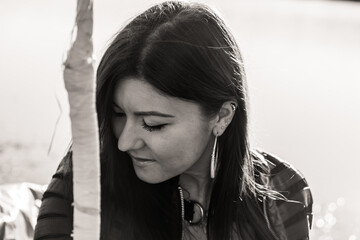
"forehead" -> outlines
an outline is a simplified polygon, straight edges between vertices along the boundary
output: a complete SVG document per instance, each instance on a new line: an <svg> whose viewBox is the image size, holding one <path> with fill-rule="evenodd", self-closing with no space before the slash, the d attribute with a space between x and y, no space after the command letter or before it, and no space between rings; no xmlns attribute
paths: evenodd
<svg viewBox="0 0 360 240"><path fill-rule="evenodd" d="M155 88L144 80L139 78L133 77L129 77L118 82L115 88L114 97L114 102L125 111L131 112L138 111L158 111L176 116L186 115L190 115L196 116L201 115L201 108L199 104L166 95Z"/></svg>

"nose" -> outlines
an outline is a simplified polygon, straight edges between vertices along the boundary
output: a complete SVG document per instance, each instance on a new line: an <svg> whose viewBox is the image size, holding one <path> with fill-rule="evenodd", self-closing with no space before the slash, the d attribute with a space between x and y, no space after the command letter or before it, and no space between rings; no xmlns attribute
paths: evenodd
<svg viewBox="0 0 360 240"><path fill-rule="evenodd" d="M131 125L131 123L126 123L124 127L120 133L120 135L118 139L118 148L120 151L127 152L127 151L141 149L145 144L141 136L138 132L139 129L138 129L134 126Z"/></svg>

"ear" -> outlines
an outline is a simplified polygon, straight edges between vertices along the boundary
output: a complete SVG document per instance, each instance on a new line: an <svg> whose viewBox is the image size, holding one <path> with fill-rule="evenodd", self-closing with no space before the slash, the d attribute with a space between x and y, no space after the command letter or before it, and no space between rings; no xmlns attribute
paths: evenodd
<svg viewBox="0 0 360 240"><path fill-rule="evenodd" d="M226 101L228 102L224 102L217 115L216 116L216 121L214 124L213 130L213 134L216 136L221 136L225 131L231 122L235 113L237 107L237 103L234 101Z"/></svg>

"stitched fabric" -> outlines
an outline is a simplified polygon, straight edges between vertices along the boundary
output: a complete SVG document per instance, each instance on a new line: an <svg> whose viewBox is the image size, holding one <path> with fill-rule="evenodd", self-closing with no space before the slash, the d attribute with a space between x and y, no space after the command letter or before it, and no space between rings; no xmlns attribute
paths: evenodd
<svg viewBox="0 0 360 240"><path fill-rule="evenodd" d="M263 173L255 173L260 176L260 182L269 188L279 192L287 198L287 201L267 199L264 200L264 211L269 220L270 225L279 240L302 240L309 239L309 232L312 222L312 207L313 201L310 189L304 177L298 170L288 163L268 153L257 151L258 159L263 167L267 170ZM71 170L69 166L71 159L71 152L62 160L57 171L43 196L43 201L41 206L37 224L35 230L34 240L43 240L47 239L68 240L72 239L71 236L73 221L72 222L73 209L71 205L72 201L72 187ZM117 231L114 227L114 233Z"/></svg>
<svg viewBox="0 0 360 240"><path fill-rule="evenodd" d="M71 235L73 227L73 217L72 196L72 188L71 169L68 167L71 160L71 152L64 157L59 166L48 187L43 196L42 202L37 220L37 223L35 229L34 240L44 240L48 239L65 240L70 240L72 239Z"/></svg>
<svg viewBox="0 0 360 240"><path fill-rule="evenodd" d="M268 199L265 203L265 209L269 218L271 227L274 229L279 240L300 240L309 239L309 231L312 225L312 210L313 198L308 184L303 175L292 165L271 154L259 151L265 161L266 166L271 174L266 176L266 180L263 180L269 189L274 190L282 194L287 200L276 200Z"/></svg>

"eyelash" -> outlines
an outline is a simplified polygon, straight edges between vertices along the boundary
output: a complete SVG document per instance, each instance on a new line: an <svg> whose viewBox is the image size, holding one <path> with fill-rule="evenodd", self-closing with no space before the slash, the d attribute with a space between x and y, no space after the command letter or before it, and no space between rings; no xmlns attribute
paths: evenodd
<svg viewBox="0 0 360 240"><path fill-rule="evenodd" d="M150 132L156 131L160 130L168 124L162 124L154 126L149 126L143 119L143 122L142 127L146 130ZM117 117L124 117L125 115L124 113L120 112L115 112L114 110L114 115Z"/></svg>
<svg viewBox="0 0 360 240"><path fill-rule="evenodd" d="M142 127L146 130L150 132L155 131L161 130L164 126L165 127L166 124L157 125L155 126L151 126L147 125L145 121L143 119L143 123Z"/></svg>

